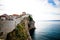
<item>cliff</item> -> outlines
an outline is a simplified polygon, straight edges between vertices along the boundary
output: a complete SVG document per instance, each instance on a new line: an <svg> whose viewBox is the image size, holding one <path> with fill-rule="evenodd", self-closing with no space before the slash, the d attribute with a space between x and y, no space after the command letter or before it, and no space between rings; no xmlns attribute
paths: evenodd
<svg viewBox="0 0 60 40"><path fill-rule="evenodd" d="M0 36L2 36L2 37L0 37L1 38L5 40L32 40L32 38L31 38L31 31L32 29L35 30L35 26L34 25L35 22L34 21L31 15L30 14L27 14L20 17L19 17L20 19L19 19L20 21L17 20L17 21L15 20L15 23L16 25L15 25L16 27L11 27L10 30L9 30L9 26L7 31L5 30L0 33ZM4 31L6 31L5 38L2 35L3 35ZM17 24L16 22L18 22ZM14 25L14 22L13 25ZM3 28L1 29L2 30ZM1 23L0 24L1 25ZM27 16L28 15L28 16ZM22 17L22 18L21 17ZM0 27L1 28L1 27ZM5 27L4 28L5 28ZM13 29L12 28L13 28ZM9 31L8 30L9 30ZM2 35L1 35L2 34Z"/></svg>

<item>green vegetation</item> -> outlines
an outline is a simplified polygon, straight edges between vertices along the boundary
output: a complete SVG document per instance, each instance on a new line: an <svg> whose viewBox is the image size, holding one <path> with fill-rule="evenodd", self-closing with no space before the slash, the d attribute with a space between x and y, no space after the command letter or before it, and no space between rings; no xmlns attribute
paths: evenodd
<svg viewBox="0 0 60 40"><path fill-rule="evenodd" d="M16 28L11 32L7 34L7 36L6 40L27 40L28 36L27 32L24 26L26 25L22 22L23 23L18 24Z"/></svg>
<svg viewBox="0 0 60 40"><path fill-rule="evenodd" d="M32 19L31 15L29 15L29 21L33 21L33 17Z"/></svg>
<svg viewBox="0 0 60 40"><path fill-rule="evenodd" d="M25 27L25 20L22 20L16 27L13 31L8 33L6 39L7 40L27 40L28 39L29 40L29 36ZM29 23L32 21L33 21L33 19L31 15L29 15L28 19ZM28 24L27 24L29 28L30 28L30 26L31 24L28 25Z"/></svg>

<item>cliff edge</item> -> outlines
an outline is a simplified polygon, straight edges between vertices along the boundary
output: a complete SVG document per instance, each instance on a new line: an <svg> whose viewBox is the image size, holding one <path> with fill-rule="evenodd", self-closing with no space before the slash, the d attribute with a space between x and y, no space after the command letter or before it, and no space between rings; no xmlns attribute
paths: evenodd
<svg viewBox="0 0 60 40"><path fill-rule="evenodd" d="M32 40L32 38L31 38L31 32L30 31L33 29L33 30L35 30L35 25L34 25L35 22L30 14L24 14L24 15L21 15L18 18L21 18L19 20L20 20L18 23L16 23L18 20L17 21L15 20L15 24L16 24L15 27L12 30L8 30L8 32L5 30L4 31L1 30L0 32L0 40L1 38L5 40ZM3 37L4 31L6 31L6 35L5 38ZM0 27L2 29L6 27ZM0 23L0 25L3 25ZM9 27L8 27L9 28ZM1 34L2 34L2 35ZM2 37L1 37L2 36Z"/></svg>

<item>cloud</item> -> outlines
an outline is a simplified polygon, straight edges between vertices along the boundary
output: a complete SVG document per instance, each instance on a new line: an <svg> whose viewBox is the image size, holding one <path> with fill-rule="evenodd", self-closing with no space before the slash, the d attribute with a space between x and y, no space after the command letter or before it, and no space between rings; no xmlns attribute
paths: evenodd
<svg viewBox="0 0 60 40"><path fill-rule="evenodd" d="M3 5L5 5L1 8L4 9L0 12L1 14L6 13L6 14L14 14L14 13L20 14L21 12L26 11L28 13L32 14L34 16L35 19L41 19L42 20L42 19L49 19L50 16L50 19L52 18L52 19L55 19L56 18L57 19L57 16L54 15L52 15L52 13L55 13L55 14L60 14L60 11L59 11L60 9L59 7L57 8L52 6L52 5L50 5L50 3L48 3L48 0L4 0L2 2ZM54 1L55 4L59 4L58 2ZM51 15L50 14L51 14ZM52 16L51 15L52 15ZM53 18L52 17L53 17Z"/></svg>
<svg viewBox="0 0 60 40"><path fill-rule="evenodd" d="M49 3L53 5L56 5L54 1L52 0L48 0L48 4Z"/></svg>
<svg viewBox="0 0 60 40"><path fill-rule="evenodd" d="M60 0L48 0L48 3L55 7L60 7Z"/></svg>
<svg viewBox="0 0 60 40"><path fill-rule="evenodd" d="M59 1L60 1L60 0L57 0Z"/></svg>
<svg viewBox="0 0 60 40"><path fill-rule="evenodd" d="M58 0L54 0L54 2L55 2L57 7L60 7L60 1Z"/></svg>

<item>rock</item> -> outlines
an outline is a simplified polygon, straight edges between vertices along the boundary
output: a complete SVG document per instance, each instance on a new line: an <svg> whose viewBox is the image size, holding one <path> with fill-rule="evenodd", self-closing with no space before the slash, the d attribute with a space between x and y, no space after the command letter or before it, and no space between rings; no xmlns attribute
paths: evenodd
<svg viewBox="0 0 60 40"><path fill-rule="evenodd" d="M23 17L22 18L21 22L19 24L19 21L17 25L15 25L16 27L11 31L7 30L10 32L5 34L7 35L6 38L3 40L32 40L31 35L31 33L33 33L35 29L35 22L30 14L25 14L25 16L22 17L22 16L19 18ZM9 26L8 30L10 28ZM27 17L25 17L26 15ZM29 15L30 16L28 16L28 15ZM20 20L21 19L19 19L19 20ZM4 26L4 28L5 28L5 27ZM4 32L4 31L3 30L3 32ZM7 31L6 30L6 32L7 32ZM1 34L1 33L0 32L0 34ZM3 35L3 34L2 33L2 35Z"/></svg>
<svg viewBox="0 0 60 40"><path fill-rule="evenodd" d="M7 34L6 40L31 40L31 39L30 35L25 26L25 22L23 20L21 23L17 25L15 29L11 32Z"/></svg>

